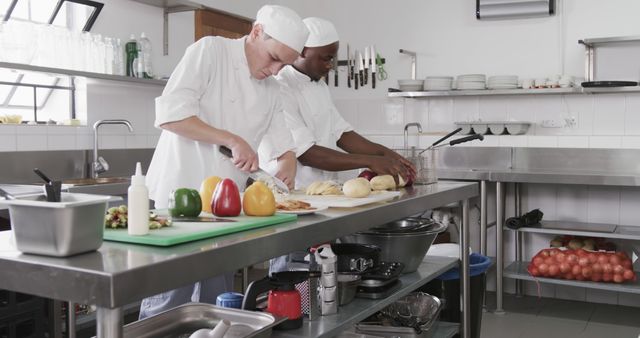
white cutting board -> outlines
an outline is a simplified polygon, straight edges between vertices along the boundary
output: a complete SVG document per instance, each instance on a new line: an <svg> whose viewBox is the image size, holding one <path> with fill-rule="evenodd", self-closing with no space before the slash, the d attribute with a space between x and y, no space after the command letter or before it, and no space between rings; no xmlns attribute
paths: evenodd
<svg viewBox="0 0 640 338"><path fill-rule="evenodd" d="M310 203L314 206L338 207L345 208L356 207L374 203L387 201L396 198L402 194L398 191L376 191L371 193L368 197L362 198L353 198L342 195L307 195L294 193L287 196L287 199L292 199L301 200Z"/></svg>

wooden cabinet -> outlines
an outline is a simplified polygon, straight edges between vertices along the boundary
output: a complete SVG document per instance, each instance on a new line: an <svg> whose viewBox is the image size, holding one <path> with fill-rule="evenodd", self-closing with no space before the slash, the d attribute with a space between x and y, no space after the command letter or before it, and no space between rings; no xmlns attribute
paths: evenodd
<svg viewBox="0 0 640 338"><path fill-rule="evenodd" d="M199 9L195 11L195 39L196 41L205 36L219 36L236 39L246 35L251 31L252 25L252 21L248 19L222 12L209 9Z"/></svg>

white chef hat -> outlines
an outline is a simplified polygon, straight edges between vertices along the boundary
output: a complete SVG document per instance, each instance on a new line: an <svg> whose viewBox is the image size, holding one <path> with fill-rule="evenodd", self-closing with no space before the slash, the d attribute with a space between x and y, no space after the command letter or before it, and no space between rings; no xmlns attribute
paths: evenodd
<svg viewBox="0 0 640 338"><path fill-rule="evenodd" d="M339 41L339 37L337 31L334 26L330 21L321 18L315 17L307 17L303 21L310 33L308 38L305 44L305 47L316 47L325 46Z"/></svg>
<svg viewBox="0 0 640 338"><path fill-rule="evenodd" d="M256 19L255 23L260 23L263 27L264 32L275 39L296 51L300 53L304 47L304 44L307 39L309 32L302 20L294 11L286 7L275 5L264 5L257 13Z"/></svg>

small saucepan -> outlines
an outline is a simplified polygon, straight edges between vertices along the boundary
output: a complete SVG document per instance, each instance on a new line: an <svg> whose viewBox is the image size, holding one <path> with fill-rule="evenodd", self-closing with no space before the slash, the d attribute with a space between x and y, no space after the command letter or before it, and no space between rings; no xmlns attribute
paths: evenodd
<svg viewBox="0 0 640 338"><path fill-rule="evenodd" d="M381 251L378 246L369 244L345 243L331 244L333 252L338 256L337 265L338 273L347 273L358 274L366 272L378 266L380 262L380 255Z"/></svg>

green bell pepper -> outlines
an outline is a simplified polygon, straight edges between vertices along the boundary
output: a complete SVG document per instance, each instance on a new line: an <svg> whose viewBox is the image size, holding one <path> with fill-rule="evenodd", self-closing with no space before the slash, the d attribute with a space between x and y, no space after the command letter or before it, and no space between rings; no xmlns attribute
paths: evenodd
<svg viewBox="0 0 640 338"><path fill-rule="evenodd" d="M194 189L184 188L175 189L170 195L169 200L169 212L172 217L197 217L200 213L202 209L202 202L198 191Z"/></svg>

